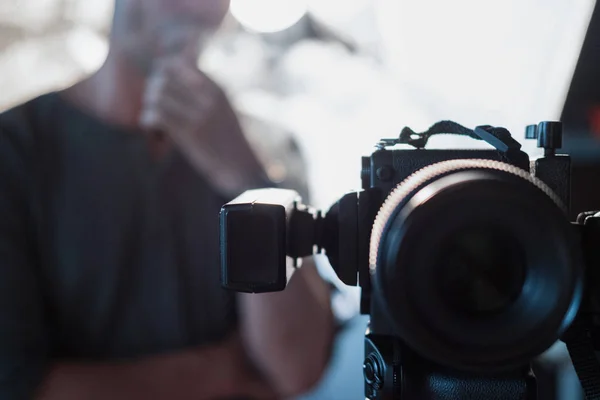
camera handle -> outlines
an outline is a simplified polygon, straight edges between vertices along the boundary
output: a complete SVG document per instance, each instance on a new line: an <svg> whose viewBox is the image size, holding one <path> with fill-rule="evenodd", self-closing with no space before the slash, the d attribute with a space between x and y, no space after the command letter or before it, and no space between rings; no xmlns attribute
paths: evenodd
<svg viewBox="0 0 600 400"><path fill-rule="evenodd" d="M515 140L507 129L499 127L494 127L487 125L483 126L479 126L474 129L470 129L452 121L440 121L431 126L428 130L418 133L408 127L403 128L398 139L387 139L379 143L384 146L398 144L408 144L418 149L425 148L428 141L433 135L447 134L451 134L463 136L467 136L476 140L483 140L491 145L499 151L505 153L511 150L521 150L521 144Z"/></svg>

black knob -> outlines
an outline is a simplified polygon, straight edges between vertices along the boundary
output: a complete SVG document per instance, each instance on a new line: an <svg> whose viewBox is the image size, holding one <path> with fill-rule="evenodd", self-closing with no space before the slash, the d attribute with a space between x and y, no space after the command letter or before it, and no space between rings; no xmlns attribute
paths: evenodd
<svg viewBox="0 0 600 400"><path fill-rule="evenodd" d="M376 369L375 365L368 361L363 365L365 379L368 384L372 384L375 382L376 378L376 373L375 369Z"/></svg>
<svg viewBox="0 0 600 400"><path fill-rule="evenodd" d="M538 147L546 149L546 155L551 155L555 154L555 150L562 148L562 123L558 122L544 121L539 124L537 128L538 142Z"/></svg>
<svg viewBox="0 0 600 400"><path fill-rule="evenodd" d="M376 173L378 178L383 182L388 182L392 180L394 173L394 172L393 168L387 165L386 165L377 169Z"/></svg>
<svg viewBox="0 0 600 400"><path fill-rule="evenodd" d="M363 366L363 370L365 381L371 387L376 391L380 390L383 386L382 370L376 356L372 354L365 359Z"/></svg>
<svg viewBox="0 0 600 400"><path fill-rule="evenodd" d="M537 125L528 125L525 130L525 138L528 139L536 139L538 138L537 129Z"/></svg>
<svg viewBox="0 0 600 400"><path fill-rule="evenodd" d="M361 181L363 190L369 189L371 185L371 161L370 157L362 157Z"/></svg>

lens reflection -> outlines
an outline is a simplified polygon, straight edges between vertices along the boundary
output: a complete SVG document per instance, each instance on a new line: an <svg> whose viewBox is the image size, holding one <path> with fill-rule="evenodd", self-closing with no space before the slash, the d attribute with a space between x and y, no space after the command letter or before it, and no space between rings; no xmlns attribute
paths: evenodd
<svg viewBox="0 0 600 400"><path fill-rule="evenodd" d="M459 311L468 314L493 314L505 310L519 295L522 289L525 278L526 262L525 253L513 234L489 227L469 227L456 232L438 252L436 267L439 288L445 301Z"/></svg>

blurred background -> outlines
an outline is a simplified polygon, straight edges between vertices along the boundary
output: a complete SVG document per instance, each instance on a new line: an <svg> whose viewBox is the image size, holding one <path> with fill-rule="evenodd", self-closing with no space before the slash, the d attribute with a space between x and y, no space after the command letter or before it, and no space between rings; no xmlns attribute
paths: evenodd
<svg viewBox="0 0 600 400"><path fill-rule="evenodd" d="M312 204L325 208L346 191L356 188L359 182L360 156L369 153L378 139L397 135L404 125L423 130L440 119L452 119L465 125L488 124L506 126L520 139L524 125L547 119L559 119L561 114L595 2L591 0L514 0L492 1L468 0L232 0L231 15L200 62L205 71L225 87L245 122L247 133L260 148L265 130L273 137L294 137L307 161ZM4 109L43 92L67 86L98 68L105 57L113 0L3 0L0 4L0 109ZM444 137L433 142L433 146L462 145L479 145ZM275 176L286 174L277 160L270 160L270 173ZM529 142L527 149L536 154L535 144Z"/></svg>
<svg viewBox="0 0 600 400"><path fill-rule="evenodd" d="M305 162L285 163L272 155L263 157L273 179L284 179L290 167L307 168L311 204L326 208L345 192L359 187L360 157L370 153L379 138L397 136L404 125L421 131L440 119L451 119L468 126L483 124L506 126L520 141L526 124L562 119L568 124L565 148L575 157L574 206L577 212L600 205L598 186L600 155L600 82L596 76L599 69L600 22L591 0L232 0L230 14L210 48L198 62L205 71L224 86L241 117L247 134L259 153L269 154L274 146L297 145ZM1 0L0 5L0 109L5 109L44 92L64 88L99 68L106 55L113 0ZM362 398L362 339L365 321L363 317L348 330L327 379L312 397L345 400ZM443 136L431 140L433 147L476 147L484 144ZM533 157L541 153L532 141L524 146Z"/></svg>

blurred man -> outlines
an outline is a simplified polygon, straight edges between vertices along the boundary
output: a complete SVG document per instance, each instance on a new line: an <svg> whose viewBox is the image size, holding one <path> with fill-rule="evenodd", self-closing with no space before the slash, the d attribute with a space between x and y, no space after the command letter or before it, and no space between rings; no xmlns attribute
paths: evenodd
<svg viewBox="0 0 600 400"><path fill-rule="evenodd" d="M329 304L329 289L310 262L295 275L284 293L233 297L219 287L217 211L224 202L248 188L270 184L246 140L222 90L195 67L201 48L228 11L227 0L117 0L110 52L105 64L94 76L62 92L47 94L0 115L0 399L182 399L269 398L293 396L314 386L327 364L333 336L333 319Z"/></svg>

